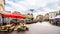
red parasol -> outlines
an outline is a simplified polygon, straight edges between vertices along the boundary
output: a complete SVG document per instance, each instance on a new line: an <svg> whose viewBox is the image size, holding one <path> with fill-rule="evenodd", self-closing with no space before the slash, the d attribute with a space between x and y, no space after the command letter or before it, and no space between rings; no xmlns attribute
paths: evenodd
<svg viewBox="0 0 60 34"><path fill-rule="evenodd" d="M4 17L13 18L27 18L25 16L16 14L4 14Z"/></svg>

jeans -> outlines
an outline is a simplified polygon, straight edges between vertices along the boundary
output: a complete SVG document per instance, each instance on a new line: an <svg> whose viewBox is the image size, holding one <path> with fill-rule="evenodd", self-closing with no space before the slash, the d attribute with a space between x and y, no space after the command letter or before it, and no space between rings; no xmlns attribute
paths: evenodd
<svg viewBox="0 0 60 34"><path fill-rule="evenodd" d="M0 24L1 27L3 25L1 24Z"/></svg>

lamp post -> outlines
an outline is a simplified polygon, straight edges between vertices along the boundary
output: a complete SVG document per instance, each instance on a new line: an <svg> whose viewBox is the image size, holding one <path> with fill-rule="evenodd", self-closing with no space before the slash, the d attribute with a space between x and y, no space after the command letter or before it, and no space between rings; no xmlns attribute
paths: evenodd
<svg viewBox="0 0 60 34"><path fill-rule="evenodd" d="M32 15L33 17L33 13L34 9L30 9L31 13L32 11ZM33 21L33 18L32 19Z"/></svg>
<svg viewBox="0 0 60 34"><path fill-rule="evenodd" d="M34 9L30 9L30 10L32 13L33 15Z"/></svg>

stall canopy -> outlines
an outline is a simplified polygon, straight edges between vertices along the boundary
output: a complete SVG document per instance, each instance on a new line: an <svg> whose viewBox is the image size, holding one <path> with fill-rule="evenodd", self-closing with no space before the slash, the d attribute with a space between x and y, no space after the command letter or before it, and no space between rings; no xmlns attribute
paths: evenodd
<svg viewBox="0 0 60 34"><path fill-rule="evenodd" d="M60 15L59 15L55 17L56 20L60 20Z"/></svg>
<svg viewBox="0 0 60 34"><path fill-rule="evenodd" d="M60 15L59 15L54 18L60 18Z"/></svg>
<svg viewBox="0 0 60 34"><path fill-rule="evenodd" d="M17 14L3 14L4 17L11 18L27 18L25 16Z"/></svg>

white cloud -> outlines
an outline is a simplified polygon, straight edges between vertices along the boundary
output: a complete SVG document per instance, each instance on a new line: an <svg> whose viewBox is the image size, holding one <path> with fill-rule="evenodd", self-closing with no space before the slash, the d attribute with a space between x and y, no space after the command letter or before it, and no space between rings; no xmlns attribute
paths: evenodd
<svg viewBox="0 0 60 34"><path fill-rule="evenodd" d="M13 3L13 2L7 1L6 3L10 4L11 6L9 6L10 8L8 8L8 10L10 10L10 8L13 8L11 10L13 10L13 11L25 11L27 8L25 8L24 6L21 5L16 3ZM7 7L7 6L6 6ZM7 9L7 8L6 9Z"/></svg>
<svg viewBox="0 0 60 34"><path fill-rule="evenodd" d="M9 7L5 6L5 10L8 11L13 11L11 7Z"/></svg>
<svg viewBox="0 0 60 34"><path fill-rule="evenodd" d="M24 13L24 11L28 12L29 9L32 8L36 10L38 14L39 12L39 14L43 13L46 14L44 13L55 11L60 9L59 3L60 4L59 2L58 4L59 0L28 0L18 1L20 2L16 1L18 2L16 3L12 1L6 0L6 3L8 3L12 6L11 7L7 7L6 5L6 9L14 11L16 10L17 11L23 11ZM42 10L38 8L40 8L41 6ZM38 9L40 10L37 10ZM42 11L42 12L41 13L41 11Z"/></svg>

